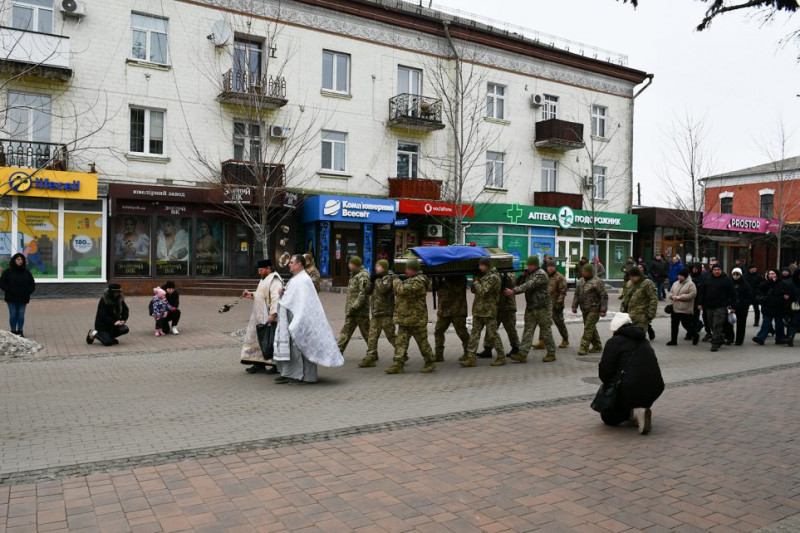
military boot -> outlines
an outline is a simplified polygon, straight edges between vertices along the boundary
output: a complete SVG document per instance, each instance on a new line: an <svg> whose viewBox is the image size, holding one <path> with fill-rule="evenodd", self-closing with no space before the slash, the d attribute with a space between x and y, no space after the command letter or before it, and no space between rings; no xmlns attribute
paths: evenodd
<svg viewBox="0 0 800 533"><path fill-rule="evenodd" d="M548 362L552 362L556 361L556 357L555 354L548 354L543 358L543 362L547 363Z"/></svg>
<svg viewBox="0 0 800 533"><path fill-rule="evenodd" d="M371 357L365 357L358 365L359 368L366 368L375 367L376 365L377 360Z"/></svg>
<svg viewBox="0 0 800 533"><path fill-rule="evenodd" d="M510 352L506 354L506 357L511 357L509 356L515 355L519 353L519 347L512 346Z"/></svg>
<svg viewBox="0 0 800 533"><path fill-rule="evenodd" d="M442 350L436 352L435 358L435 362L444 362L443 352L443 348Z"/></svg>
<svg viewBox="0 0 800 533"><path fill-rule="evenodd" d="M477 356L479 358L488 359L492 358L492 348L488 347L486 347L483 351L478 353Z"/></svg>
<svg viewBox="0 0 800 533"><path fill-rule="evenodd" d="M564 338L558 347L563 349L569 347L569 341L565 339Z"/></svg>
<svg viewBox="0 0 800 533"><path fill-rule="evenodd" d="M518 353L513 355L509 356L509 359L519 363L527 363L527 355L523 355Z"/></svg>
<svg viewBox="0 0 800 533"><path fill-rule="evenodd" d="M468 358L467 354L465 352L458 360L459 362L463 362L467 360Z"/></svg>
<svg viewBox="0 0 800 533"><path fill-rule="evenodd" d="M468 357L463 361L460 362L460 366L465 368L476 367L477 363L475 358L474 356L472 357Z"/></svg>
<svg viewBox="0 0 800 533"><path fill-rule="evenodd" d="M578 351L577 354L577 355L582 356L586 355L589 353L588 348L581 346Z"/></svg>
<svg viewBox="0 0 800 533"><path fill-rule="evenodd" d="M498 356L491 364L490 366L496 367L505 365L507 361L505 356Z"/></svg>
<svg viewBox="0 0 800 533"><path fill-rule="evenodd" d="M404 373L404 368L403 364L395 362L395 363L384 371L388 374L400 374Z"/></svg>
<svg viewBox="0 0 800 533"><path fill-rule="evenodd" d="M603 347L601 346L593 346L589 351L589 353L602 353L603 349Z"/></svg>
<svg viewBox="0 0 800 533"><path fill-rule="evenodd" d="M544 350L546 347L545 343L541 340L532 346L533 349L538 350Z"/></svg>
<svg viewBox="0 0 800 533"><path fill-rule="evenodd" d="M420 371L422 373L430 373L434 372L436 368L436 363L432 360L428 360Z"/></svg>

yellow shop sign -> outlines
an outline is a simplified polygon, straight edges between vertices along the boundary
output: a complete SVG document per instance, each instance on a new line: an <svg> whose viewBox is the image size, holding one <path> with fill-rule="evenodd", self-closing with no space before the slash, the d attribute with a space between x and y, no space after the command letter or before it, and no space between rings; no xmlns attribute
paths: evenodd
<svg viewBox="0 0 800 533"><path fill-rule="evenodd" d="M97 174L88 173L3 167L0 170L0 197L4 195L93 200L97 199L97 189L98 181Z"/></svg>

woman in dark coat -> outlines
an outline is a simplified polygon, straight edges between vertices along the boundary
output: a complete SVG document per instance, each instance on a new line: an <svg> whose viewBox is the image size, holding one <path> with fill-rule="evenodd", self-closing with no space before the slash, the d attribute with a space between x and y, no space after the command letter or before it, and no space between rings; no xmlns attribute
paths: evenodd
<svg viewBox="0 0 800 533"><path fill-rule="evenodd" d="M782 280L778 272L774 269L770 269L767 274L767 278L758 289L762 299L761 305L762 317L762 327L752 341L763 346L771 327L775 329L775 344L785 344L783 319L792 291L791 286Z"/></svg>
<svg viewBox="0 0 800 533"><path fill-rule="evenodd" d="M743 276L741 268L733 268L731 275L735 294L735 298L731 306L736 314L736 325L734 334L734 326L727 321L724 328L725 332L726 342L733 339L735 345L739 346L743 344L746 330L748 313L753 297L750 286Z"/></svg>
<svg viewBox="0 0 800 533"><path fill-rule="evenodd" d="M611 325L612 338L606 342L599 366L599 377L604 384L608 385L614 383L622 375L615 406L612 410L600 414L602 419L607 425L616 426L627 421L636 421L639 433L643 435L651 431L651 407L664 390L664 381L653 349L642 329L632 324L629 315L622 313L617 313L612 320Z"/></svg>
<svg viewBox="0 0 800 533"><path fill-rule="evenodd" d="M125 324L129 316L129 310L124 300L120 284L112 283L104 292L98 303L94 327L87 333L86 342L91 345L96 338L105 346L111 346L119 343L117 337L127 334L130 330Z"/></svg>
<svg viewBox="0 0 800 533"><path fill-rule="evenodd" d="M9 267L0 274L0 288L5 294L4 298L8 306L9 311L10 331L16 335L23 336L26 306L30 301L31 294L35 291L35 281L33 276L27 268L25 255L18 253L11 257Z"/></svg>
<svg viewBox="0 0 800 533"><path fill-rule="evenodd" d="M792 347L794 343L794 338L800 326L800 311L795 311L791 309L791 302L795 302L800 303L800 268L797 268L792 274L792 295L789 301L787 313L789 313L787 340L786 345Z"/></svg>

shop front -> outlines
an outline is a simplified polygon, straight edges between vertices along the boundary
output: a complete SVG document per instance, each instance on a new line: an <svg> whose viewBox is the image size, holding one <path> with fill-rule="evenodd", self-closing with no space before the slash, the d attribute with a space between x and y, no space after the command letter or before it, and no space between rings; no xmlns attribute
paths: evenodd
<svg viewBox="0 0 800 533"><path fill-rule="evenodd" d="M474 219L466 231L466 242L474 242L480 246L497 246L512 254L515 259L515 268L522 268L527 255L550 255L560 260L568 280L575 277L575 268L582 255L592 259L597 257L607 270L606 278L613 280L623 279L622 266L631 253L633 237L637 229L637 215L576 210L566 206L558 208L512 204L476 204Z"/></svg>
<svg viewBox="0 0 800 533"><path fill-rule="evenodd" d="M706 238L713 243L713 257L722 264L728 272L737 261L748 263L752 261L762 270L774 265L775 249L775 240L768 237L776 234L781 228L781 222L776 219L769 219L711 212L705 212L703 216L703 230L712 230Z"/></svg>
<svg viewBox="0 0 800 533"><path fill-rule="evenodd" d="M371 272L374 259L390 258L390 250L386 235L394 225L396 208L395 201L384 199L319 195L306 198L303 203L301 219L305 229L305 238L308 250L312 251L322 276L331 278L334 286L342 286L348 284L348 274L347 263L350 257L356 255L361 257L367 270Z"/></svg>
<svg viewBox="0 0 800 533"><path fill-rule="evenodd" d="M98 177L96 173L87 173L3 167L0 171L0 264L4 269L13 254L20 253L26 255L28 266L38 283L62 283L101 282L106 279L106 203L98 198Z"/></svg>
<svg viewBox="0 0 800 533"><path fill-rule="evenodd" d="M422 200L401 199L396 201L397 217L395 221L394 246L394 256L402 256L408 249L418 246L445 246L454 241L454 236L449 228L459 211L465 221L474 218L474 207L470 205L463 205L459 207L453 204Z"/></svg>

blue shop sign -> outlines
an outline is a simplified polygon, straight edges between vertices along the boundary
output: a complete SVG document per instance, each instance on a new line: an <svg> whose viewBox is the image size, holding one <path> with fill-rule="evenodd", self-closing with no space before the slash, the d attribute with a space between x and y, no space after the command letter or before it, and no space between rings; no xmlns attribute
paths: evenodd
<svg viewBox="0 0 800 533"><path fill-rule="evenodd" d="M401 218L403 219L396 219L394 223L395 228L396 227L408 227L409 225L409 219L405 218Z"/></svg>
<svg viewBox="0 0 800 533"><path fill-rule="evenodd" d="M329 221L338 221L377 224L392 224L395 220L395 204L394 200L320 195L307 198L303 203L302 222Z"/></svg>

